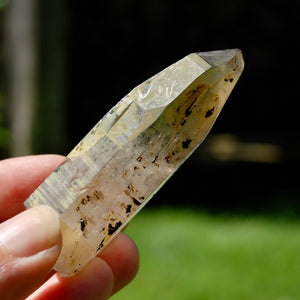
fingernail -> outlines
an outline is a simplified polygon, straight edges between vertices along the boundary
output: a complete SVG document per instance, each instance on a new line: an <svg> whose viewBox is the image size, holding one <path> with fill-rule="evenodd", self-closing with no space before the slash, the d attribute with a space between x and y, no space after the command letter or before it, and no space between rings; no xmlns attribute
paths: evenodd
<svg viewBox="0 0 300 300"><path fill-rule="evenodd" d="M0 225L0 248L9 254L15 257L24 257L31 256L39 252L52 247L58 243L60 231L59 218L56 212L51 207L42 205L25 211L1 224Z"/></svg>

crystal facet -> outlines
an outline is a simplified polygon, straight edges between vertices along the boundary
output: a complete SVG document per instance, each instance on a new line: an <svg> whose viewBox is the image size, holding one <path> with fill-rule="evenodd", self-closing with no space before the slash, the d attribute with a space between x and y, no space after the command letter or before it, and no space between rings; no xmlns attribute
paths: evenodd
<svg viewBox="0 0 300 300"><path fill-rule="evenodd" d="M64 161L37 189L25 202L27 208L43 204L51 205L60 215L62 238L62 251L54 268L63 276L71 276L77 272L95 256L129 221L145 204L196 148L208 133L242 72L244 64L240 49L233 49L190 54L135 88L108 112L73 150Z"/></svg>

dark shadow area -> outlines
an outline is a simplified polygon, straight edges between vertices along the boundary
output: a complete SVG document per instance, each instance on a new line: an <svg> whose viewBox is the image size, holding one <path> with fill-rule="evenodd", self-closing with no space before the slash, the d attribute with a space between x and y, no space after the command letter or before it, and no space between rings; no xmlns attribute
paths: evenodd
<svg viewBox="0 0 300 300"><path fill-rule="evenodd" d="M211 211L260 212L295 214L300 213L300 203L297 170L299 163L299 143L294 141L298 135L297 87L299 78L298 69L299 63L292 58L299 52L300 46L295 36L299 22L297 4L293 1L194 1L121 1L99 2L92 7L81 1L71 1L70 6L69 82L69 125L70 145L74 146L106 112L135 86L182 57L192 52L239 47L243 51L246 63L245 70L216 124L211 133L229 133L239 136L241 140L279 145L284 157L274 163L249 162L241 160L227 163L211 160L202 156L201 161L196 154L181 168L152 201L150 205L195 206Z"/></svg>
<svg viewBox="0 0 300 300"><path fill-rule="evenodd" d="M177 208L192 207L212 213L268 214L292 216L299 216L300 209L298 178L290 171L294 169L292 165L287 164L281 167L269 165L262 166L255 164L240 163L229 166L205 166L193 167L192 162L187 162L166 184L150 202L150 206L169 206Z"/></svg>

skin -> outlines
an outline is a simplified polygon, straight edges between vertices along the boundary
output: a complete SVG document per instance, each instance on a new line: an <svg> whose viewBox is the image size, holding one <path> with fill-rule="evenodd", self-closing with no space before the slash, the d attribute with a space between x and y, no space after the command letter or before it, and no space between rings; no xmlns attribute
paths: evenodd
<svg viewBox="0 0 300 300"><path fill-rule="evenodd" d="M58 276L52 269L60 251L60 244L59 221L52 209L46 206L32 209L26 211L23 203L27 198L38 186L55 168L64 158L56 155L42 155L16 158L0 161L0 285L0 300L25 298L33 300L40 299L106 299L127 285L136 275L139 263L139 257L137 248L133 241L124 233L120 233L106 248L75 276L66 278ZM34 224L34 219L38 219L39 225Z"/></svg>

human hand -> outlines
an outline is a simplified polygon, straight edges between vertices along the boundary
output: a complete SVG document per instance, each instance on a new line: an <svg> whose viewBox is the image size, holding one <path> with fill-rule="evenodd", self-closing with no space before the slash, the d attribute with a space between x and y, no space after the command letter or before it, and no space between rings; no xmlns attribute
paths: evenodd
<svg viewBox="0 0 300 300"><path fill-rule="evenodd" d="M54 169L64 158L56 155L41 155L16 158L0 161L0 299L22 299L27 296L28 300L65 299L106 299L129 283L134 277L138 269L138 251L133 241L123 233L119 233L116 237L106 248L75 276L66 278L60 277L52 270L60 251L60 234L58 217L52 208L45 206L36 207L25 211L23 202Z"/></svg>

